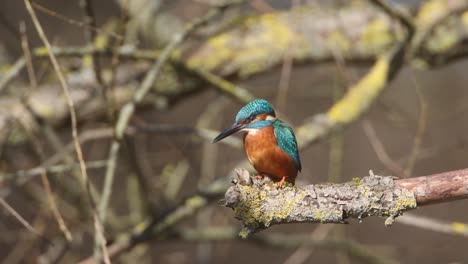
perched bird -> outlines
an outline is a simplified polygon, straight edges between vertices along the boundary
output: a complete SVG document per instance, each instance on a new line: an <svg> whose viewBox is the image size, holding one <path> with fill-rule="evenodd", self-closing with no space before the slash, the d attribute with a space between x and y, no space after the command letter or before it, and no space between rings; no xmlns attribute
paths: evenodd
<svg viewBox="0 0 468 264"><path fill-rule="evenodd" d="M298 171L301 171L301 164L296 139L293 131L290 126L278 119L273 108L269 102L263 99L257 99L249 103L240 109L235 119L235 123L229 128L220 133L213 141L213 143L217 142L239 131L243 131L247 132L244 136L244 148L249 161L257 171L260 177L266 175L278 182L278 186L282 186L285 181L294 184Z"/></svg>

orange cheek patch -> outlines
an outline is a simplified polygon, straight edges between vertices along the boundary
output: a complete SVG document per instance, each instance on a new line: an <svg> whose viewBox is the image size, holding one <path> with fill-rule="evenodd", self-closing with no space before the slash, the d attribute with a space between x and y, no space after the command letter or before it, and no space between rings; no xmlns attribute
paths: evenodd
<svg viewBox="0 0 468 264"><path fill-rule="evenodd" d="M269 114L262 114L258 116L253 120L256 121L266 120L266 119L268 115Z"/></svg>

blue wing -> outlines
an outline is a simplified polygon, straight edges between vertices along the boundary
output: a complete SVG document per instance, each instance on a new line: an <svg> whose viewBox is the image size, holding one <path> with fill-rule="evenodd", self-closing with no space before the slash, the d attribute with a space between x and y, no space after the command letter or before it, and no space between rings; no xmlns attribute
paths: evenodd
<svg viewBox="0 0 468 264"><path fill-rule="evenodd" d="M290 156L291 156L295 163L298 170L301 171L301 163L298 151L298 147L294 133L291 127L290 127L285 123L279 120L277 120L273 123L275 136L278 144L280 148L284 151Z"/></svg>

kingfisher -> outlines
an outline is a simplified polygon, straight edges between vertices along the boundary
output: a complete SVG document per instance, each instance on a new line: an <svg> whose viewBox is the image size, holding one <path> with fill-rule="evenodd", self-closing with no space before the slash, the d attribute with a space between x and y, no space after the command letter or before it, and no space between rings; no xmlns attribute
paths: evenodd
<svg viewBox="0 0 468 264"><path fill-rule="evenodd" d="M291 127L276 117L275 111L270 103L264 99L258 99L248 103L240 109L235 119L235 123L229 128L220 133L213 141L213 144L237 132L241 131L246 132L244 135L244 149L250 163L259 173L257 177L262 178L267 175L281 187L285 181L294 184L296 176L301 169L301 164L295 135Z"/></svg>

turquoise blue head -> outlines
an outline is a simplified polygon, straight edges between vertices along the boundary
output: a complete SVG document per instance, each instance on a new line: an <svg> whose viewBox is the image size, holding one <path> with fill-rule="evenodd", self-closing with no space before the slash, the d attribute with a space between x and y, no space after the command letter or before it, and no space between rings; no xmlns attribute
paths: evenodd
<svg viewBox="0 0 468 264"><path fill-rule="evenodd" d="M255 119L258 117L264 115L273 117L277 117L272 106L267 100L263 99L258 99L250 102L240 109L235 119L235 123L229 128L220 133L213 141L214 143L239 131L245 128L260 128L266 125L271 125L271 121L265 121L263 120L259 121Z"/></svg>
<svg viewBox="0 0 468 264"><path fill-rule="evenodd" d="M258 99L248 103L248 104L241 108L236 116L235 121L236 123L240 123L244 121L244 122L250 119L256 119L254 118L260 115L265 114L275 117L276 115L274 110L270 103L267 100L263 99Z"/></svg>

